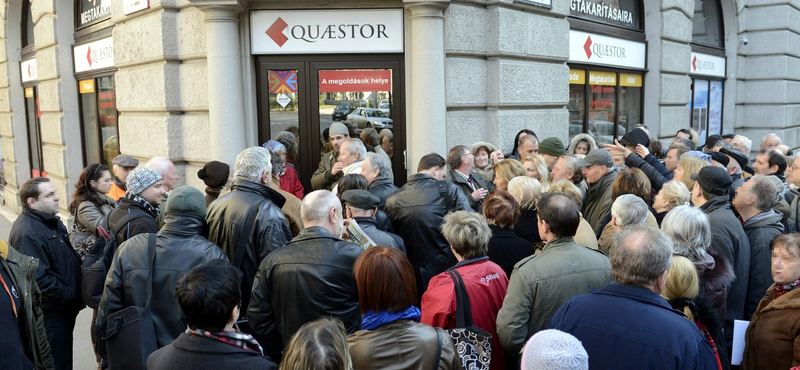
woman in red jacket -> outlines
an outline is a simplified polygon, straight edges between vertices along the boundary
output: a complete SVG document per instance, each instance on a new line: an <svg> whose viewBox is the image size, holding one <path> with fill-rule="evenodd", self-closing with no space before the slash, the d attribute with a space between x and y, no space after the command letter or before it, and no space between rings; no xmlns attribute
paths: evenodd
<svg viewBox="0 0 800 370"><path fill-rule="evenodd" d="M458 211L445 216L442 226L442 232L458 262L453 268L461 274L469 299L474 325L489 332L492 336L491 370L505 370L505 353L496 333L496 319L507 291L508 279L503 269L487 258L488 244L492 234L484 217L475 213L464 211ZM444 272L432 278L421 300L421 322L433 326L448 329L455 328L456 297L453 281L448 273Z"/></svg>

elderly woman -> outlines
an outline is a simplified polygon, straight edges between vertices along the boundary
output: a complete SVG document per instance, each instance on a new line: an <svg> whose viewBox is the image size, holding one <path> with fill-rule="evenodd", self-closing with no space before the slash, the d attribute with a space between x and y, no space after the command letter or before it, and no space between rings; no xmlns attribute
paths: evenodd
<svg viewBox="0 0 800 370"><path fill-rule="evenodd" d="M760 370L787 369L800 363L800 289L797 289L800 284L800 234L794 233L776 236L770 244L772 251L772 274L775 282L767 291L750 321L745 337L746 345L741 370Z"/></svg>
<svg viewBox="0 0 800 370"><path fill-rule="evenodd" d="M686 152L681 158L675 172L674 179L683 182L689 190L691 192L694 187L696 180L691 179L691 175L699 173L700 169L706 166L710 165L710 156L704 153L696 151L692 151L690 152Z"/></svg>
<svg viewBox="0 0 800 370"><path fill-rule="evenodd" d="M494 173L494 182L496 189L503 190L507 190L509 181L514 178L520 176L526 176L526 170L520 163L520 162L514 159L505 159L494 165L493 169Z"/></svg>
<svg viewBox="0 0 800 370"><path fill-rule="evenodd" d="M472 145L471 151L474 156L474 161L475 165L473 172L479 173L486 181L492 181L495 173L491 170L494 164L504 159L502 152L496 148L493 144L481 141Z"/></svg>
<svg viewBox="0 0 800 370"><path fill-rule="evenodd" d="M394 248L380 246L367 249L355 262L354 270L359 296L359 305L363 314L361 329L348 337L349 351L352 358L354 370L383 369L400 369L429 368L431 363L438 363L437 369L459 369L460 363L447 333L440 329L419 323L420 311L414 304L417 296L417 287L411 264L402 252Z"/></svg>
<svg viewBox="0 0 800 370"><path fill-rule="evenodd" d="M577 204L580 210L582 203L582 197L580 189L574 184L567 180L562 180L549 184L544 190L545 193L558 193L566 195ZM581 221L574 237L575 242L581 245L595 249L598 249L598 241L591 225L590 225L581 214Z"/></svg>
<svg viewBox="0 0 800 370"><path fill-rule="evenodd" d="M305 324L294 334L286 347L279 370L354 370L352 359L348 350L347 334L342 321L338 318L325 317Z"/></svg>
<svg viewBox="0 0 800 370"><path fill-rule="evenodd" d="M672 180L665 183L657 194L653 203L653 208L656 212L655 217L660 227L664 218L668 212L676 207L683 205L691 201L691 194L689 190L683 182L676 180Z"/></svg>
<svg viewBox="0 0 800 370"><path fill-rule="evenodd" d="M567 154L574 155L572 154L584 155L588 154L591 150L597 149L597 145L593 137L588 134L583 133L577 135L573 137L567 150Z"/></svg>
<svg viewBox="0 0 800 370"><path fill-rule="evenodd" d="M549 182L549 172L546 161L543 156L538 154L527 156L521 160L521 165L525 168L527 176L538 180L542 184L546 186Z"/></svg>
<svg viewBox="0 0 800 370"><path fill-rule="evenodd" d="M473 324L490 333L492 337L492 351L490 369L495 370L505 369L505 353L496 332L496 318L505 296L508 285L508 278L500 266L490 261L487 255L491 231L483 216L472 212L456 211L445 216L442 226L442 232L458 262L454 267L448 270L458 273L462 278L465 289L470 299ZM456 305L455 284L447 271L432 278L421 300L421 308L422 314L420 322L433 326L449 329L456 328Z"/></svg>
<svg viewBox="0 0 800 370"><path fill-rule="evenodd" d="M702 210L687 205L676 207L667 214L662 223L661 228L673 241L673 248L675 253L686 257L693 262L697 270L701 294L708 298L713 308L717 311L720 318L724 321L728 287L735 277L732 268L730 261L710 248L711 240L711 232L708 217Z"/></svg>
<svg viewBox="0 0 800 370"><path fill-rule="evenodd" d="M542 187L538 180L528 177L516 177L509 182L508 191L514 198L519 205L520 213L513 228L515 234L524 239L531 245L538 243L542 241L539 235L537 213L536 208L537 200L542 192Z"/></svg>
<svg viewBox="0 0 800 370"><path fill-rule="evenodd" d="M507 277L510 277L515 264L521 260L533 254L534 250L531 243L515 234L513 229L520 214L519 205L509 192L501 190L494 190L485 198L482 210L492 234L488 246L488 253L489 259L499 265L504 271Z"/></svg>
<svg viewBox="0 0 800 370"><path fill-rule="evenodd" d="M274 140L270 140L262 145L269 150L272 156L278 157L280 160L280 167L281 171L275 176L279 178L280 189L290 193L302 200L304 196L304 188L299 178L299 176L295 168L287 160L287 148L281 142Z"/></svg>

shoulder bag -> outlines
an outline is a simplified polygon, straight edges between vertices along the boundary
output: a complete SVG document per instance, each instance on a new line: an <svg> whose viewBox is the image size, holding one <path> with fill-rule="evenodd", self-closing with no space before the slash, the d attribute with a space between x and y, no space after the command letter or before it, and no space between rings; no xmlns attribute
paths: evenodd
<svg viewBox="0 0 800 370"><path fill-rule="evenodd" d="M458 271L453 268L447 271L454 283L457 303L456 308L456 328L447 330L451 338L457 354L461 362L463 370L489 370L491 359L491 349L492 339L491 334L473 324L469 297L466 290L461 276Z"/></svg>

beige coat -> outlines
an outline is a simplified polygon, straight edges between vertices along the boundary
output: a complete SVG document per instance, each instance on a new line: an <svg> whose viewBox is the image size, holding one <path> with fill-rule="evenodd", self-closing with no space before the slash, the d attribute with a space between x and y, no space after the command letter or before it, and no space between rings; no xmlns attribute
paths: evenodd
<svg viewBox="0 0 800 370"><path fill-rule="evenodd" d="M274 176L273 177L269 187L280 193L286 200L281 210L289 224L292 236L297 236L304 227L301 215L301 201L294 195L279 188L279 179Z"/></svg>
<svg viewBox="0 0 800 370"><path fill-rule="evenodd" d="M588 247L594 249L598 249L598 241L592 228L590 224L582 217L574 238L575 242L580 245Z"/></svg>

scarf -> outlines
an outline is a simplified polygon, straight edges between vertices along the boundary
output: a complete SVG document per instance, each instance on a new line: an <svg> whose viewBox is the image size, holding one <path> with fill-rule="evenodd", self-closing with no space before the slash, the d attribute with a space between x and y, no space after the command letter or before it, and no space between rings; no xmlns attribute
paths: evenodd
<svg viewBox="0 0 800 370"><path fill-rule="evenodd" d="M257 341L249 334L236 331L225 331L213 333L200 329L187 329L186 333L196 337L205 337L220 341L224 343L238 347L248 351L253 351L263 355L263 350Z"/></svg>
<svg viewBox="0 0 800 370"><path fill-rule="evenodd" d="M775 299L793 290L798 287L799 284L800 286L800 277L792 282L785 284L780 284L776 283L775 286Z"/></svg>
<svg viewBox="0 0 800 370"><path fill-rule="evenodd" d="M398 312L394 312L382 311L378 312L368 311L362 316L362 329L369 330L374 330L383 325L394 321L403 319L410 320L419 321L421 314L420 309L414 306L410 306L408 309Z"/></svg>
<svg viewBox="0 0 800 370"><path fill-rule="evenodd" d="M127 192L124 197L124 198L129 200L139 205L154 216L154 218L157 218L160 212L159 208L155 207L149 203L146 199L138 195Z"/></svg>
<svg viewBox="0 0 800 370"><path fill-rule="evenodd" d="M121 181L120 179L115 176L114 177L114 184L115 184L121 189L125 191L127 191L127 189L126 184Z"/></svg>

